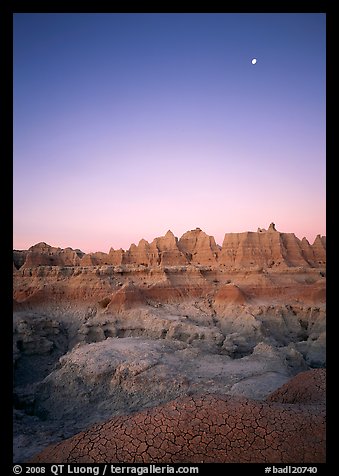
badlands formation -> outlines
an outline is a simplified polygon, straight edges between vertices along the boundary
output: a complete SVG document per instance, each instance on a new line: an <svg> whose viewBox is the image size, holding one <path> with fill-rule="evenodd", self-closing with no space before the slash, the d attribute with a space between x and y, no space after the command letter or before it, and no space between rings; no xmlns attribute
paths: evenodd
<svg viewBox="0 0 339 476"><path fill-rule="evenodd" d="M222 246L198 228L187 232L178 240L171 231L149 243L143 240L128 249L85 254L79 250L54 248L42 242L26 250L13 250L14 316L13 324L14 396L14 461L67 462L192 462L207 461L230 462L323 462L325 458L325 344L326 238L318 235L313 244L290 233L279 233L272 223L269 228L251 232L226 234Z"/></svg>

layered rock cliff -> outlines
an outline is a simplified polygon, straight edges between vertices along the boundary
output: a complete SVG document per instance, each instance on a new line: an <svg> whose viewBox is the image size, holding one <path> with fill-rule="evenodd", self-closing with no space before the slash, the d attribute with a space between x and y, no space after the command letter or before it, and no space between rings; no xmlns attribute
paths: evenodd
<svg viewBox="0 0 339 476"><path fill-rule="evenodd" d="M17 269L23 266L27 268L31 268L39 266L77 266L81 264L81 260L85 254L80 250L74 250L71 248L67 248L63 249L51 246L43 242L42 242L32 246L26 251L22 251L14 250L13 255L13 262Z"/></svg>
<svg viewBox="0 0 339 476"><path fill-rule="evenodd" d="M224 238L222 246L217 245L213 236L209 236L199 228L187 232L178 240L170 230L164 236L155 238L150 244L142 238L138 245L132 244L128 250L121 249L117 250L112 249L107 253L100 252L85 254L79 250L55 248L45 243L39 243L26 250L13 250L13 261L16 268L31 268L39 266L87 266L110 265L117 266L121 265L170 266L200 265L214 267L241 268L262 267L266 268L277 267L323 267L326 263L326 237L318 235L312 246L305 237L301 240L292 233L282 233L276 230L273 222L267 230L258 228L258 232L227 233Z"/></svg>
<svg viewBox="0 0 339 476"><path fill-rule="evenodd" d="M178 245L179 249L186 255L188 261L193 264L210 265L212 266L217 264L220 247L217 245L213 236L209 236L199 228L185 233L179 240Z"/></svg>
<svg viewBox="0 0 339 476"><path fill-rule="evenodd" d="M295 267L300 266L313 267L317 267L326 263L326 238L319 235L311 246L305 237L301 241L292 233L282 233L277 231L274 224L272 222L268 230L258 228L257 232L234 233L226 234L223 243L218 263L225 266L251 267L256 265L265 267L282 266Z"/></svg>

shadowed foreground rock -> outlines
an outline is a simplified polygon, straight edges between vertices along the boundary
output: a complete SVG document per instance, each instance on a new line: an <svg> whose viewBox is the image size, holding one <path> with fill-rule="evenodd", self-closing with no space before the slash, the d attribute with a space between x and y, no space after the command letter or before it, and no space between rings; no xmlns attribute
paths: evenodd
<svg viewBox="0 0 339 476"><path fill-rule="evenodd" d="M103 424L96 425L60 443L49 447L34 458L30 462L60 463L124 462L129 463L188 463L209 462L234 463L256 462L279 463L316 463L325 462L325 405L320 402L319 391L316 404L312 398L309 405L302 396L299 400L303 403L280 403L289 399L289 394L295 402L299 399L294 397L296 389L303 387L312 395L312 387L324 388L324 370L316 370L302 373L291 380L291 386L285 384L281 393L275 391L271 402L252 401L244 398L221 395L204 394L179 398L161 406L126 416L117 417Z"/></svg>

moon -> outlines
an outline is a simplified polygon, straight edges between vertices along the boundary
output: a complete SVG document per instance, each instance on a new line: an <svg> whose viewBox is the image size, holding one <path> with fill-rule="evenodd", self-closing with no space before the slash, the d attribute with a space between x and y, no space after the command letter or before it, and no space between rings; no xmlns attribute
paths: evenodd
<svg viewBox="0 0 339 476"><path fill-rule="evenodd" d="M254 65L257 63L257 59L255 58L253 58L251 62L253 66Z"/></svg>

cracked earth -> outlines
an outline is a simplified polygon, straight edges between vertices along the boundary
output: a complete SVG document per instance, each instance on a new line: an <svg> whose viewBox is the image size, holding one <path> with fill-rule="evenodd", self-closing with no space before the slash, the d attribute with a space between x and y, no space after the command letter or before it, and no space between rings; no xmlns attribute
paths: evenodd
<svg viewBox="0 0 339 476"><path fill-rule="evenodd" d="M70 439L48 448L34 458L31 462L70 463L113 462L138 463L193 463L197 462L244 463L248 462L317 463L325 461L325 417L324 394L325 370L313 370L299 375L269 396L264 403L243 398L208 394L188 396L174 400L162 406L126 416L114 418L104 424L96 425Z"/></svg>

